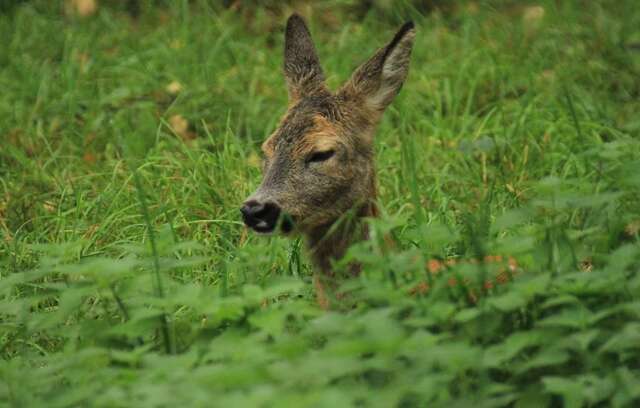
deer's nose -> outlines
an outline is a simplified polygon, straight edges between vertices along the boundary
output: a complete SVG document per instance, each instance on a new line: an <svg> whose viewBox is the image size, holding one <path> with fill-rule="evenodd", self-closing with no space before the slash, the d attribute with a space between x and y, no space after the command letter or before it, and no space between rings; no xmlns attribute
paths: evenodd
<svg viewBox="0 0 640 408"><path fill-rule="evenodd" d="M249 200L242 206L240 210L242 214L244 222L247 226L259 232L272 232L275 228L281 211L278 205L269 201L262 203L255 200Z"/></svg>

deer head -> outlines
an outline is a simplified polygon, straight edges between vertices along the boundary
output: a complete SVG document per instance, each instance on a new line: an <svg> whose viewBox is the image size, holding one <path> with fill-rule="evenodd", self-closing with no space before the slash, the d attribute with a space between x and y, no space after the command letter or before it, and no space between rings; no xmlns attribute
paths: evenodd
<svg viewBox="0 0 640 408"><path fill-rule="evenodd" d="M373 146L374 132L383 112L400 90L408 72L409 60L415 34L413 22L406 23L386 46L380 49L354 72L345 85L333 93L325 85L323 72L309 30L300 16L295 14L288 18L285 35L284 70L289 96L289 106L277 129L261 145L264 156L262 184L243 204L241 211L245 224L259 233L281 232L287 234L298 231L307 237L316 262L321 269L327 269L331 258L339 258L353 238L354 230L343 231L339 239L323 240L330 229L344 214L353 209L359 217L375 215L374 201L376 197Z"/></svg>

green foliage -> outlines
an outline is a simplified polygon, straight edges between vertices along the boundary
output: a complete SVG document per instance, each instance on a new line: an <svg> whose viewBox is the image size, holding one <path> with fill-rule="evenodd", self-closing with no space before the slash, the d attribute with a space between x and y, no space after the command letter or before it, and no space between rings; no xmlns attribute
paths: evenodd
<svg viewBox="0 0 640 408"><path fill-rule="evenodd" d="M306 9L331 86L340 84L355 66L389 38L400 21L413 17L419 29L408 83L383 119L376 142L383 218L371 222L372 240L353 246L346 258L364 264L362 276L343 283L343 307L327 312L315 306L310 271L299 240L256 237L243 231L237 208L259 180L259 143L275 126L287 103L281 72L282 24L291 6L275 2L142 2L139 17L132 16L117 2L100 2L97 14L81 18L48 1L17 1L0 11L0 149L0 405L5 406L494 406L637 406L640 402L640 123L636 114L640 109L640 17L632 0L611 2L399 2L320 1ZM511 283L480 289L502 267L478 261L488 255L514 256L519 265ZM461 260L437 275L425 272L428 259ZM394 235L398 246L389 249L384 235ZM408 294L426 281L428 292ZM469 284L451 287L450 277ZM470 300L469 289L480 295L477 302Z"/></svg>

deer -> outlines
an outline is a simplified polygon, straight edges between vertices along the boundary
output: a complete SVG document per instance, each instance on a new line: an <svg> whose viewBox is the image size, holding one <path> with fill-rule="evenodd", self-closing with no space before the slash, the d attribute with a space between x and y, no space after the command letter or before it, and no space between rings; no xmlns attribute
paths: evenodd
<svg viewBox="0 0 640 408"><path fill-rule="evenodd" d="M263 159L263 178L257 190L246 199L239 210L247 227L260 234L279 233L288 236L302 235L314 267L314 283L319 305L324 308L329 307L325 287L335 287L336 272L332 266L343 258L348 248L355 243L370 238L366 219L378 217L374 152L374 135L384 112L400 91L408 75L410 59L416 33L415 24L410 21L403 24L390 41L359 66L339 89L333 92L325 85L325 77L309 30L302 17L294 13L286 20L283 69L288 93L288 108L276 129L262 144ZM350 276L359 275L361 265L351 264L348 268ZM424 285L415 290L422 293Z"/></svg>

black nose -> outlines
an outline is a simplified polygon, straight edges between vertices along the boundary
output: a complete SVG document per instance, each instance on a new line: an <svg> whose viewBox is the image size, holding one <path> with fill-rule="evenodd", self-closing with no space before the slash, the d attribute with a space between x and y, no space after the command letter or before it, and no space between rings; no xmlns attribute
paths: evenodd
<svg viewBox="0 0 640 408"><path fill-rule="evenodd" d="M249 200L240 208L245 224L251 228L259 232L270 232L275 229L281 210L277 204L268 201L263 203L261 203L255 200Z"/></svg>

